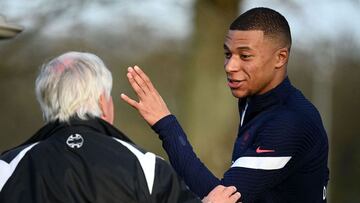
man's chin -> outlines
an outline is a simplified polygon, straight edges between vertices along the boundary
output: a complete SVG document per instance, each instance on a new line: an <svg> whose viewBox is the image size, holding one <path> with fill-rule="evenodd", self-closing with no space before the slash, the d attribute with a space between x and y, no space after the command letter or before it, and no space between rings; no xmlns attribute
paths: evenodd
<svg viewBox="0 0 360 203"><path fill-rule="evenodd" d="M232 95L236 98L240 98L239 99L247 97L249 94L249 92L247 91L241 91L237 89L231 89L231 91Z"/></svg>

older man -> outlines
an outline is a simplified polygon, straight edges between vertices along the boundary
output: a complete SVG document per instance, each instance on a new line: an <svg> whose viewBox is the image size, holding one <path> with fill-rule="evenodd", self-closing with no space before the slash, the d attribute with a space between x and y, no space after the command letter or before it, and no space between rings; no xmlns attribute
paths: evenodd
<svg viewBox="0 0 360 203"><path fill-rule="evenodd" d="M62 202L66 203L97 202L201 202L199 198L195 196L179 178L169 164L154 155L139 148L127 137L113 126L114 114L113 103L111 95L112 83L112 76L100 58L90 53L70 52L55 58L43 66L36 80L36 95L42 110L46 125L27 141L19 146L2 154L0 158L0 203L21 203ZM210 193L206 201L213 201L220 198L222 202L235 202L240 196L234 187L219 187Z"/></svg>

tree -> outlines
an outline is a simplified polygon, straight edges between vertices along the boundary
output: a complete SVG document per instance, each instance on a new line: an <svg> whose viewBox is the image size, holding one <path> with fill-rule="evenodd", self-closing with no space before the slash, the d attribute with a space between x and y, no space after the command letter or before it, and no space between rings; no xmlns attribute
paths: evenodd
<svg viewBox="0 0 360 203"><path fill-rule="evenodd" d="M182 95L178 114L198 155L218 176L222 176L222 172L229 167L231 161L230 158L224 160L224 154L229 154L230 157L233 142L235 139L238 122L238 117L236 101L232 96L226 85L226 77L223 68L223 44L226 33L230 24L238 14L240 1L234 0L199 0L195 2L194 13L194 28L192 38L188 47L188 65L183 68L182 85L179 87L186 90L179 90L179 92L185 92Z"/></svg>

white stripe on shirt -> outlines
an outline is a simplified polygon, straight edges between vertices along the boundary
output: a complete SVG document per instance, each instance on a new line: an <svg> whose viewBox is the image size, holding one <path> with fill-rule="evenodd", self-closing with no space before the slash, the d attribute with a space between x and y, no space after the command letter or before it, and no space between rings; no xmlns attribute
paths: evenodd
<svg viewBox="0 0 360 203"><path fill-rule="evenodd" d="M17 166L21 160L29 150L33 147L38 144L38 142L33 144L32 144L21 151L20 152L9 164L6 162L2 160L0 160L0 191L1 191L3 187L8 180L11 176L15 170Z"/></svg>
<svg viewBox="0 0 360 203"><path fill-rule="evenodd" d="M288 162L291 158L291 156L286 156L282 157L241 157L236 160L232 165L231 167L240 167L253 169L270 170L282 169Z"/></svg>
<svg viewBox="0 0 360 203"><path fill-rule="evenodd" d="M122 144L126 147L136 156L140 163L143 171L144 172L148 187L150 194L152 193L152 190L155 177L155 167L156 157L154 153L148 152L144 154L140 151L130 144L124 141L114 138L114 139Z"/></svg>

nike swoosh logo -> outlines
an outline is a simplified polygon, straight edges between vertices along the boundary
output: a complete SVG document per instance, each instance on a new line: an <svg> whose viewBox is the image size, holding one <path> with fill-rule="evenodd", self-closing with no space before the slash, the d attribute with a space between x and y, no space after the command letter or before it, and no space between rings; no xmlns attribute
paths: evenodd
<svg viewBox="0 0 360 203"><path fill-rule="evenodd" d="M275 150L264 149L260 149L260 145L256 150L256 153L262 153L275 152Z"/></svg>

